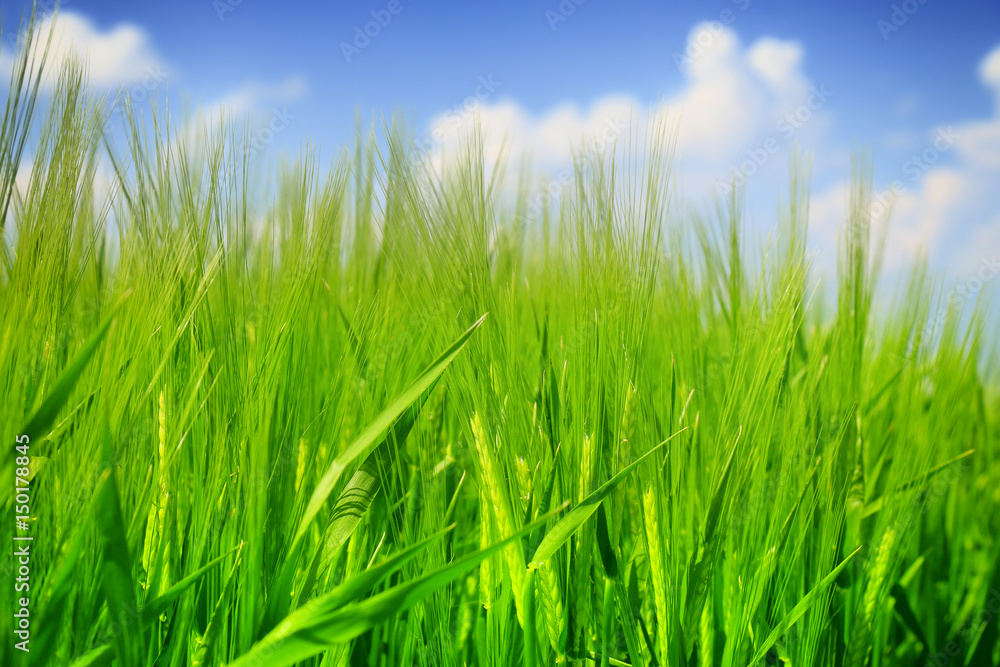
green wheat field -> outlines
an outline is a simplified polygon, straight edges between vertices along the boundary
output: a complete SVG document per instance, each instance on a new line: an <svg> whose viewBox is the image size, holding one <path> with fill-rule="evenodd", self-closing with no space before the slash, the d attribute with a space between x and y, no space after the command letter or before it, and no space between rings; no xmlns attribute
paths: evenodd
<svg viewBox="0 0 1000 667"><path fill-rule="evenodd" d="M571 186L535 216L538 180L488 162L476 137L439 173L412 159L408 134L395 122L365 132L330 165L319 165L308 150L256 181L238 122L203 130L196 142L178 142L163 119L124 105L114 142L106 122L110 101L90 96L81 64L44 62L60 81L48 98L38 93L42 67L23 48L14 68L0 135L0 383L3 483L1 664L141 667L422 666L983 666L1000 664L1000 457L995 347L986 305L948 300L939 278L919 264L882 290L883 231L870 225L871 157L859 152L834 275L821 283L807 249L809 159L793 159L787 188L767 235L747 234L739 188L706 213L674 213L674 125L665 119L631 131L624 157L580 153ZM96 185L99 163L115 168L108 196ZM516 182L516 198L502 196L501 179Z"/></svg>

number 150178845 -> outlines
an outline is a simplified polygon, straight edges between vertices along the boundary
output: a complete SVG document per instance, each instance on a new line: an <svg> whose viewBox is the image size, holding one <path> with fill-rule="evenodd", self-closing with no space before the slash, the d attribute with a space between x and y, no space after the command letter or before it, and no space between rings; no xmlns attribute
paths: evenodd
<svg viewBox="0 0 1000 667"><path fill-rule="evenodd" d="M28 455L29 443L30 441L28 435L22 435L15 438L17 443L15 449L19 455L15 459L16 468L15 471L15 489L19 490L24 488L24 492L18 492L15 499L18 504L15 507L15 514L29 515L27 490L29 483L30 471L29 467L30 459ZM27 520L26 517L21 520Z"/></svg>

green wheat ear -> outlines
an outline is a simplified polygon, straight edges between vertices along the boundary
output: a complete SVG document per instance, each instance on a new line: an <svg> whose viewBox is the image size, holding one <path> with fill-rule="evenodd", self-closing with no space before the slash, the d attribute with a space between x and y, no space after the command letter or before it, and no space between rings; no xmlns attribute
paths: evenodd
<svg viewBox="0 0 1000 667"><path fill-rule="evenodd" d="M884 600L889 588L887 582L896 534L893 527L887 526L884 531L871 567L864 590L864 595L861 607L861 613L855 617L854 626L850 640L850 666L855 667L863 667L871 650L871 639L878 600Z"/></svg>
<svg viewBox="0 0 1000 667"><path fill-rule="evenodd" d="M647 554L649 560L650 578L655 611L656 627L656 646L659 659L665 663L668 652L668 636L669 619L667 611L667 594L666 587L665 554L669 549L664 548L661 524L659 516L658 501L653 488L647 488L643 495L643 513Z"/></svg>
<svg viewBox="0 0 1000 667"><path fill-rule="evenodd" d="M486 489L491 505L491 511L500 539L506 539L516 532L509 496L507 484L501 481L506 479L506 475L501 475L496 463L492 445L486 435L480 416L477 412L472 418L471 425L476 449L482 471L482 482ZM523 601L526 569L523 550L517 544L513 544L503 551L514 597L518 620L523 627L525 622Z"/></svg>
<svg viewBox="0 0 1000 667"><path fill-rule="evenodd" d="M558 575L558 560L554 558L539 569L537 580L544 614L546 632L552 649L556 654L556 663L565 662L566 620L560 581Z"/></svg>

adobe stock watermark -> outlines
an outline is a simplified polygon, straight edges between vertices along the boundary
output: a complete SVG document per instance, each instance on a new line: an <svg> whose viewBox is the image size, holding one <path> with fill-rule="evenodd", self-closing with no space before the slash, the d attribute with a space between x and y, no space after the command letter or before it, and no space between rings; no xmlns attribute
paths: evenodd
<svg viewBox="0 0 1000 667"><path fill-rule="evenodd" d="M155 63L146 67L144 76L137 82L129 86L122 86L113 106L109 113L109 121L121 116L123 104L127 101L133 104L141 104L150 99L152 93L159 88L170 75L169 72L165 71L160 63Z"/></svg>
<svg viewBox="0 0 1000 667"><path fill-rule="evenodd" d="M942 650L930 656L930 661L926 663L926 667L944 667L961 654L963 647L975 640L984 627L995 621L1000 611L1000 592L996 589L991 589L984 607L975 615L963 624L954 638L949 640ZM966 664L963 660L960 664Z"/></svg>
<svg viewBox="0 0 1000 667"><path fill-rule="evenodd" d="M951 150L961 136L949 126L945 128L939 128L931 145L919 153L914 154L904 162L901 169L904 174L908 176L911 183L917 183L924 174L932 168L944 154ZM907 187L901 180L897 179L890 184L889 188L874 195L871 207L871 218L881 218L889 211L895 200L907 192ZM865 232L867 229L852 229L851 232ZM868 224L867 220L862 223Z"/></svg>
<svg viewBox="0 0 1000 667"><path fill-rule="evenodd" d="M827 89L824 83L819 86L812 85L805 101L793 110L786 113L775 123L775 134L770 135L756 147L746 150L746 157L733 172L731 179L727 183L717 179L716 184L720 191L728 194L734 187L741 187L767 163L771 157L780 151L782 144L779 138L786 142L792 139L796 132L812 119L815 112L822 108L833 95L833 92Z"/></svg>
<svg viewBox="0 0 1000 667"><path fill-rule="evenodd" d="M247 150L247 159L252 162L268 145L273 142L276 136L286 130L296 116L288 111L286 106L279 108L275 107L267 123L254 132Z"/></svg>
<svg viewBox="0 0 1000 667"><path fill-rule="evenodd" d="M342 54L349 65L353 58L358 55L371 44L373 39L377 38L383 30L390 25L394 17L399 15L405 7L402 0L389 0L384 9L370 11L373 20L368 21L362 26L357 24L354 28L354 36L351 42L342 41L339 45Z"/></svg>
<svg viewBox="0 0 1000 667"><path fill-rule="evenodd" d="M244 0L213 0L213 7L220 21L225 21L225 14L235 11L236 8L242 4Z"/></svg>
<svg viewBox="0 0 1000 667"><path fill-rule="evenodd" d="M468 96L460 103L443 113L444 126L439 125L433 129L430 135L415 141L413 150L409 153L409 161L411 165L421 162L432 154L435 149L444 143L447 137L445 130L449 127L457 130L501 86L502 82L495 80L494 75L492 73L477 78L478 83L472 95Z"/></svg>
<svg viewBox="0 0 1000 667"><path fill-rule="evenodd" d="M965 460L950 464L938 473L924 488L917 491L911 500L892 521L891 528L899 535L908 534L917 527L923 516L935 506L939 507L945 503L950 492L973 469ZM878 556L876 551L865 548L850 564L849 569L856 576L863 576ZM900 368L909 363L909 359L904 359Z"/></svg>
<svg viewBox="0 0 1000 667"><path fill-rule="evenodd" d="M693 39L688 40L684 53L674 52L673 59L679 70L684 74L684 68L703 54L718 38L723 32L725 27L733 24L737 20L737 15L730 7L721 11L718 19L706 22L703 29L696 34ZM746 10L751 4L751 0L731 0L741 12Z"/></svg>
<svg viewBox="0 0 1000 667"><path fill-rule="evenodd" d="M529 201L529 208L522 216L524 220L537 219L544 210L546 206L559 201L563 187L570 185L573 181L575 171L571 168L565 168L559 172L555 180L549 180L545 188ZM617 138L627 129L628 123L619 115L612 118L606 119L600 130L585 138L581 147L582 152L603 153L609 145L613 145Z"/></svg>
<svg viewBox="0 0 1000 667"><path fill-rule="evenodd" d="M929 320L925 326L923 333L925 339L933 338L942 331L947 320L949 313L953 308L959 311L963 310L967 303L974 301L985 285L996 277L1000 272L1000 259L996 253L989 257L983 256L976 271L966 280L957 284L949 293L945 303L938 310L934 317Z"/></svg>
<svg viewBox="0 0 1000 667"><path fill-rule="evenodd" d="M977 269L965 282L959 282L949 293L944 302L926 323L922 331L923 340L933 339L942 331L953 309L960 311L979 294L985 284L1000 274L1000 263L996 254L989 257L983 256ZM961 135L949 127L939 128L931 144L922 151L914 154L902 164L901 171L909 177L908 181L915 184L948 152L955 146ZM870 216L859 219L848 229L848 233L858 234L867 232L871 219L882 218L886 215L897 199L908 192L908 188L900 178L892 181L889 187L873 196Z"/></svg>
<svg viewBox="0 0 1000 667"><path fill-rule="evenodd" d="M922 5L926 4L927 0L905 0L901 3L891 5L892 12L890 14L888 19L880 19L876 22L876 26L879 30L882 36L884 41L888 41L891 34L897 31L908 22L909 19L920 9Z"/></svg>
<svg viewBox="0 0 1000 667"><path fill-rule="evenodd" d="M566 22L575 12L580 5L584 4L585 0L562 0L555 10L546 10L545 17L552 31L556 31L560 24Z"/></svg>

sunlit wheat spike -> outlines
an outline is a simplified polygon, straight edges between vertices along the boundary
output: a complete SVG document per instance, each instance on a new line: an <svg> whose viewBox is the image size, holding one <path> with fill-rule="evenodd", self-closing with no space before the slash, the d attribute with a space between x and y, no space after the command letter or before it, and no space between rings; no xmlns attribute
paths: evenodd
<svg viewBox="0 0 1000 667"><path fill-rule="evenodd" d="M572 596L575 612L575 633L574 642L584 641L584 646L590 645L590 622L594 616L592 610L595 598L599 597L594 587L593 572L593 530L591 525L585 524L577 534L572 577ZM590 493L592 474L593 443L590 436L587 434L583 436L580 457L580 472L577 483L579 500L583 500Z"/></svg>
<svg viewBox="0 0 1000 667"><path fill-rule="evenodd" d="M565 658L562 645L563 637L566 627L565 611L558 574L555 562L551 561L542 566L539 571L536 581L538 585L543 608L546 631L550 644L557 657L557 662L563 662Z"/></svg>
<svg viewBox="0 0 1000 667"><path fill-rule="evenodd" d="M886 592L885 586L893 551L895 539L895 529L891 526L887 526L884 531L866 581L860 613L855 616L854 625L851 635L849 662L850 667L863 667L871 650L871 637L878 599L883 599Z"/></svg>
<svg viewBox="0 0 1000 667"><path fill-rule="evenodd" d="M480 532L479 549L485 549L495 542L491 506L491 501L487 490L483 488L480 492L480 513L482 517L479 523ZM496 583L494 579L494 566L495 558L487 558L480 566L479 586L480 592L480 601L485 610L490 610L494 601Z"/></svg>
<svg viewBox="0 0 1000 667"><path fill-rule="evenodd" d="M492 446L485 433L480 416L477 412L472 419L471 425L483 475L482 481L486 488L492 505L491 510L501 539L509 537L515 533L515 525L508 496L506 478L500 475L495 462ZM503 551L507 565L507 572L511 582L519 622L523 625L523 591L526 572L526 565L522 549L516 544L512 544Z"/></svg>
<svg viewBox="0 0 1000 667"><path fill-rule="evenodd" d="M304 479L308 453L308 448L307 441L303 438L299 440L298 447L294 487L298 494Z"/></svg>
<svg viewBox="0 0 1000 667"><path fill-rule="evenodd" d="M593 459L594 455L593 440L589 434L585 434L583 438L580 459L580 471L578 485L578 499L582 501L591 491Z"/></svg>
<svg viewBox="0 0 1000 667"><path fill-rule="evenodd" d="M653 488L647 488L643 495L643 512L647 550L652 588L652 597L655 602L657 648L662 662L667 656L668 627L667 605L664 564L664 550L661 543L662 535L656 497Z"/></svg>
<svg viewBox="0 0 1000 667"><path fill-rule="evenodd" d="M707 598L701 615L699 629L699 654L698 652L699 664L703 667L710 667L715 664L714 659L715 620L713 615L714 599L713 595Z"/></svg>
<svg viewBox="0 0 1000 667"><path fill-rule="evenodd" d="M622 450L622 454L625 460L629 460L631 456L631 440L636 418L636 413L637 389L630 381L626 391L625 401L620 428L620 434Z"/></svg>

